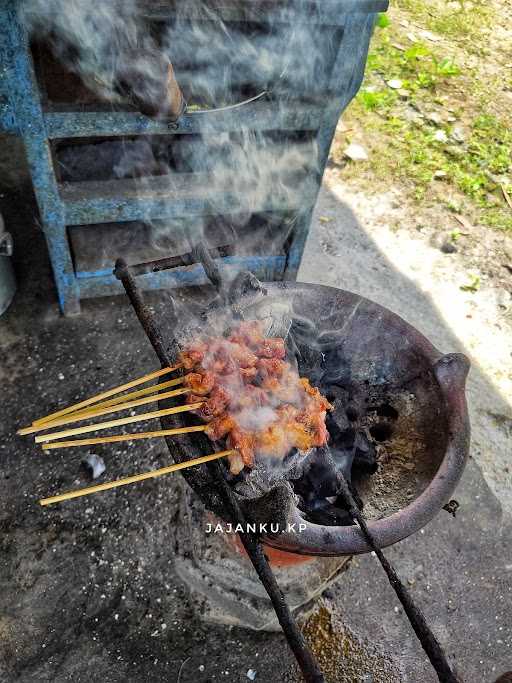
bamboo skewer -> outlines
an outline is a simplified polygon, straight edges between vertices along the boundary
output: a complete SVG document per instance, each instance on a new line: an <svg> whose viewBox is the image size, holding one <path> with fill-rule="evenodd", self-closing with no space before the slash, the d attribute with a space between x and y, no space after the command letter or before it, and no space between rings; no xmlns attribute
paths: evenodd
<svg viewBox="0 0 512 683"><path fill-rule="evenodd" d="M80 446L85 446L108 443L115 443L143 439L171 436L196 432L201 432L206 430L207 425L199 425L165 430L160 430L145 432L139 432L103 437L97 437L65 441L59 441L55 443L47 443L43 444L42 449L47 450L57 449Z"/></svg>
<svg viewBox="0 0 512 683"><path fill-rule="evenodd" d="M108 421L91 425L87 425L49 434L40 435L35 437L35 442L40 443L57 439L107 428L119 426L156 418L177 413L194 410L200 407L205 402L199 402L188 405L181 405L170 408Z"/></svg>
<svg viewBox="0 0 512 683"><path fill-rule="evenodd" d="M18 430L18 434L25 435L72 423L90 419L115 412L137 407L160 400L181 395L190 391L188 388L180 388L171 391L153 395L137 400L93 411L77 414L73 413L60 419L55 420L48 424L44 424L37 427L28 427Z"/></svg>
<svg viewBox="0 0 512 683"><path fill-rule="evenodd" d="M192 460L174 464L160 469L147 472L121 479L112 481L46 498L39 501L40 505L45 506L71 499L89 495L98 492L107 490L157 477L190 467L204 463L234 454L236 450L226 450L197 458Z"/></svg>
<svg viewBox="0 0 512 683"><path fill-rule="evenodd" d="M80 411L73 413L74 416L86 414L104 408L122 403L128 400L132 400L146 395L159 392L171 387L176 386L184 382L184 377L180 377L154 385L126 394L124 394L113 399L99 403ZM52 423L48 423L48 428L49 428Z"/></svg>
<svg viewBox="0 0 512 683"><path fill-rule="evenodd" d="M38 419L31 423L36 426L49 422L71 412L76 412L80 409L138 385L159 377L163 375L174 371L182 367L181 363L170 367L165 367L119 386L113 388L77 403Z"/></svg>

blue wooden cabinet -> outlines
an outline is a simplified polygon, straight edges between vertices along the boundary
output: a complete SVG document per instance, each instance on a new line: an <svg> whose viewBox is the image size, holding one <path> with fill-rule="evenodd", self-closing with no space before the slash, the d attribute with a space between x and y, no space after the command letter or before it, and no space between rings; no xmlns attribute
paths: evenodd
<svg viewBox="0 0 512 683"><path fill-rule="evenodd" d="M147 220L225 214L251 211L291 213L294 217L293 227L282 252L226 257L222 266L234 271L245 268L266 279L295 279L300 263L325 165L339 116L357 92L362 80L369 43L377 12L387 9L387 0L296 0L280 4L278 21L293 26L318 24L327 29L325 46L317 39L310 49L316 53L327 50L320 86L301 92L296 81L291 89L282 84L268 86L262 95L239 107L186 112L176 124L153 120L135 111L108 111L60 110L44 105L26 33L18 21L16 3L11 0L0 0L0 128L23 138L51 261L61 309L65 315L80 312L80 299L120 293L120 285L108 270L81 270L77 268L69 241L69 227ZM173 179L171 188L160 175L147 180L142 196L134 181L123 179L92 182L58 182L50 145L55 140L131 136L213 136L240 131L308 132L315 145L315 163L299 192L289 199L266 197L260 206L246 205L245 197L229 188L215 187L201 173L187 173ZM273 23L273 3L210 0L219 21ZM202 266L197 265L159 273L150 273L140 278L142 287L147 289L198 284L206 281ZM149 10L157 21L172 20L172 10L166 2L151 2ZM184 9L190 7L190 22L203 22L203 16L193 12L194 2L183 1ZM310 56L307 49L301 58L307 71Z"/></svg>

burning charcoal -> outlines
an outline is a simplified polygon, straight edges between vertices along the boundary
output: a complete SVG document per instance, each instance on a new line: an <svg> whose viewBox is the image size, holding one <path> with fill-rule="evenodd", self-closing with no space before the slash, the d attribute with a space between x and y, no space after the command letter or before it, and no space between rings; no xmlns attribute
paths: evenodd
<svg viewBox="0 0 512 683"><path fill-rule="evenodd" d="M338 489L338 483L336 465L331 454L329 449L323 448L319 448L314 450L302 464L302 471L297 479L292 482L295 492L301 496L307 506L318 498L324 498L337 495Z"/></svg>
<svg viewBox="0 0 512 683"><path fill-rule="evenodd" d="M303 512L305 512L308 519L313 523L331 526L348 526L354 523L348 511L331 504L328 500L320 499L308 506L304 506Z"/></svg>
<svg viewBox="0 0 512 683"><path fill-rule="evenodd" d="M375 473L378 467L376 455L376 449L374 444L370 442L366 435L362 432L358 432L356 435L355 444L355 449L353 467L370 474Z"/></svg>
<svg viewBox="0 0 512 683"><path fill-rule="evenodd" d="M314 348L301 345L297 349L296 357L300 370L301 374L307 376L313 385L321 385L322 371L321 365L322 359L322 354Z"/></svg>
<svg viewBox="0 0 512 683"><path fill-rule="evenodd" d="M240 271L230 284L228 294L228 300L231 305L238 304L241 299L251 293L265 293L265 289L257 277L249 271Z"/></svg>
<svg viewBox="0 0 512 683"><path fill-rule="evenodd" d="M346 480L351 482L351 474L354 458L354 448L344 450L333 448L330 449L332 459L336 467L336 471L342 473Z"/></svg>
<svg viewBox="0 0 512 683"><path fill-rule="evenodd" d="M318 336L318 328L313 322L305 318L294 315L291 325L290 331L294 336L298 343L302 343L308 346L316 345L316 341Z"/></svg>
<svg viewBox="0 0 512 683"><path fill-rule="evenodd" d="M324 349L319 347L323 354L323 367L322 384L335 385L347 386L350 382L351 376L350 366L345 357L343 349L339 346L335 348Z"/></svg>
<svg viewBox="0 0 512 683"><path fill-rule="evenodd" d="M341 411L329 412L326 416L326 425L331 438L330 442L334 447L342 449L353 449L356 434L349 421L345 413Z"/></svg>
<svg viewBox="0 0 512 683"><path fill-rule="evenodd" d="M81 460L81 464L86 470L89 475L92 479L95 479L102 475L105 472L106 468L104 461L100 456L91 453Z"/></svg>
<svg viewBox="0 0 512 683"><path fill-rule="evenodd" d="M349 398L349 393L348 389L342 386L335 384L331 385L327 384L323 384L320 388L322 392L328 399L333 405L345 406L348 402Z"/></svg>

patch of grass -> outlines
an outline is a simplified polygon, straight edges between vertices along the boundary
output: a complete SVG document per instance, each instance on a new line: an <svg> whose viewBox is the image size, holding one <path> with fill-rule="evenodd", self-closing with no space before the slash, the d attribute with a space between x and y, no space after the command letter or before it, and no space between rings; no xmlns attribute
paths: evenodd
<svg viewBox="0 0 512 683"><path fill-rule="evenodd" d="M460 286L459 289L466 292L476 293L480 289L481 280L479 276L471 273L470 277L470 281L466 284Z"/></svg>
<svg viewBox="0 0 512 683"><path fill-rule="evenodd" d="M474 76L466 74L452 56L443 54L440 45L402 40L399 29L394 25L376 29L367 65L365 81L348 114L348 127L363 126L371 152L371 157L365 168L377 179L388 185L391 179L399 181L417 201L442 202L450 211L454 192L464 195L471 203L476 220L485 225L504 230L512 230L512 212L502 197L502 185L509 195L512 191L512 131L508 123L488 111L485 96L472 88ZM467 106L472 97L480 99ZM457 130L463 124L463 135Z"/></svg>
<svg viewBox="0 0 512 683"><path fill-rule="evenodd" d="M465 2L465 0L456 0L452 2L443 2L433 6L431 2L423 2L419 0L395 0L395 5L399 8L407 11L410 16L415 19L429 30L443 36L459 40L472 39L467 49L478 51L482 46L484 32L491 26L492 16L492 8L484 3Z"/></svg>

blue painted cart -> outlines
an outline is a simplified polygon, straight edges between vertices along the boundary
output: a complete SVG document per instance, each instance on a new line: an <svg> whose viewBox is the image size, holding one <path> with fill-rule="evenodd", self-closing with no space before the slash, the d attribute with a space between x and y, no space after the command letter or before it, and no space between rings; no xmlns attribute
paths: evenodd
<svg viewBox="0 0 512 683"><path fill-rule="evenodd" d="M85 226L123 222L201 217L214 213L227 216L248 211L294 215L293 228L281 253L223 257L222 265L233 270L249 269L264 279L295 279L299 267L327 157L339 117L358 90L362 80L369 43L377 13L387 8L387 0L296 0L289 2L258 0L206 0L209 22L213 14L227 24L239 22L271 25L275 21L293 28L304 26L317 37L310 50L324 51L321 74L315 73L314 58L309 72L308 50L300 56L307 79L307 90L302 92L296 80L267 84L264 93L241 106L203 112L187 111L175 125L153 120L135 111L59 110L46 105L36 73L27 35L19 23L14 0L0 0L0 128L23 138L54 274L60 306L65 315L80 312L80 299L121 293L121 286L108 269L93 272L77 269L69 239L69 226ZM235 196L230 188L212 193L208 178L198 172L176 177L171 186L160 176L152 177L142 196L130 179L63 183L56 176L51 146L53 140L132 136L213 136L240 131L305 133L313 140L316 157L300 193L295 193L287 204L266 196L261 206L245 206L243 196ZM206 279L202 266L197 265L149 274L140 277L142 288L153 289L205 283ZM172 20L172 3L152 1L147 4L149 17L158 21ZM180 20L190 9L190 22L199 22L205 19L194 0L184 0L180 9ZM178 80L181 86L180 68L175 63Z"/></svg>

